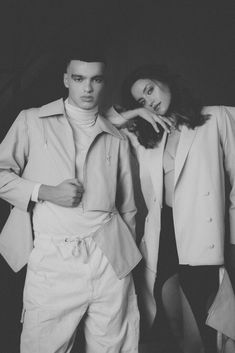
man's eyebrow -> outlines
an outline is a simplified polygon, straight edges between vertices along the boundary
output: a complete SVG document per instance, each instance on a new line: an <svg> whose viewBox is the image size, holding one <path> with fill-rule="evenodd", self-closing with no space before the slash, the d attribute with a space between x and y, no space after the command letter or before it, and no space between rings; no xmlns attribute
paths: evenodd
<svg viewBox="0 0 235 353"><path fill-rule="evenodd" d="M77 77L84 77L82 75L78 74L71 74L71 76L72 78Z"/></svg>

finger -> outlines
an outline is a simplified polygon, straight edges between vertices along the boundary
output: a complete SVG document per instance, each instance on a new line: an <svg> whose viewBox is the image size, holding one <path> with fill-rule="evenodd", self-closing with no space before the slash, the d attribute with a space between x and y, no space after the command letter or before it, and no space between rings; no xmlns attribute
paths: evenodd
<svg viewBox="0 0 235 353"><path fill-rule="evenodd" d="M80 199L82 197L83 193L84 192L81 192L77 191L75 197Z"/></svg>
<svg viewBox="0 0 235 353"><path fill-rule="evenodd" d="M171 126L173 125L172 121L168 118L163 116L160 116L160 120L161 119L166 123Z"/></svg>
<svg viewBox="0 0 235 353"><path fill-rule="evenodd" d="M155 122L151 122L151 124L154 129L157 133L159 133L159 129L156 123Z"/></svg>
<svg viewBox="0 0 235 353"><path fill-rule="evenodd" d="M167 118L163 116L156 115L153 117L155 121L159 122L162 121L170 127L172 127L173 123Z"/></svg>
<svg viewBox="0 0 235 353"><path fill-rule="evenodd" d="M80 187L83 187L79 180L77 179L79 178L75 178L73 179L69 179L68 182L73 185Z"/></svg>
<svg viewBox="0 0 235 353"><path fill-rule="evenodd" d="M83 186L76 186L76 195L81 194L81 196L84 192L84 190Z"/></svg>
<svg viewBox="0 0 235 353"><path fill-rule="evenodd" d="M77 184L78 183L78 179L76 178L70 178L72 179L68 179L64 180L64 182L73 184Z"/></svg>
<svg viewBox="0 0 235 353"><path fill-rule="evenodd" d="M81 198L79 197L74 197L72 201L72 205L75 206L79 205L79 204L81 200Z"/></svg>
<svg viewBox="0 0 235 353"><path fill-rule="evenodd" d="M169 126L163 121L159 118L155 120L157 121L156 122L163 127L163 129L169 133L170 131Z"/></svg>

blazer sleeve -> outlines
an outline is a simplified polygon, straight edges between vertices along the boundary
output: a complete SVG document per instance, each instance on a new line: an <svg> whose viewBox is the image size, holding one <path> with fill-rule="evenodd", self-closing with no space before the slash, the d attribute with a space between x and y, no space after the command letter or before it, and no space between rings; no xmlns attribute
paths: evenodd
<svg viewBox="0 0 235 353"><path fill-rule="evenodd" d="M131 232L134 238L136 238L135 231L135 218L136 210L134 198L133 182L131 169L130 154L129 144L127 139L123 139L120 144L119 165L118 178L116 196L116 204L120 214L124 221L127 225Z"/></svg>
<svg viewBox="0 0 235 353"><path fill-rule="evenodd" d="M29 151L29 139L28 128L26 118L26 112L22 111L18 116L5 137L0 145L0 197L9 203L25 211L28 209L29 204L32 192L36 183L24 179L22 175L27 162Z"/></svg>
<svg viewBox="0 0 235 353"><path fill-rule="evenodd" d="M223 145L224 155L225 168L228 174L231 186L231 189L229 197L230 199L229 213L230 225L230 242L235 245L235 107L230 107L220 106L219 122L220 130L222 145Z"/></svg>
<svg viewBox="0 0 235 353"><path fill-rule="evenodd" d="M106 119L112 123L116 128L121 129L121 130L127 137L131 145L131 150L138 160L138 155L139 149L143 148L139 142L135 134L131 132L125 127L126 125L127 120L123 118L121 114L112 106L112 107L108 109L105 115Z"/></svg>

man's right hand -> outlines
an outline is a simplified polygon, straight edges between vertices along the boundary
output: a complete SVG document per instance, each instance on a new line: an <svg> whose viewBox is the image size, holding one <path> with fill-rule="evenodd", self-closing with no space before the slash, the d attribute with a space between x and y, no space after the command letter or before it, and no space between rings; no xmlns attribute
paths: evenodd
<svg viewBox="0 0 235 353"><path fill-rule="evenodd" d="M39 191L38 196L38 200L41 201L48 201L57 205L65 207L74 207L78 206L81 201L84 190L83 185L77 180L79 179L73 178L75 179L71 179L65 180L61 183L55 186L43 185L41 185Z"/></svg>

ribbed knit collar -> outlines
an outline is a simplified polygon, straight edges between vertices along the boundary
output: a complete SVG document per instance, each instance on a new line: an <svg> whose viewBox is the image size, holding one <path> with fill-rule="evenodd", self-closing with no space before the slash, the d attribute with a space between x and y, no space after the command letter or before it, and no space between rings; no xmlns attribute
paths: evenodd
<svg viewBox="0 0 235 353"><path fill-rule="evenodd" d="M96 107L93 109L89 110L85 110L80 108L73 105L68 102L68 99L66 99L64 103L65 105L65 110L67 114L69 119L74 123L78 125L80 125L84 127L89 127L94 125L96 121L98 113L98 108Z"/></svg>

